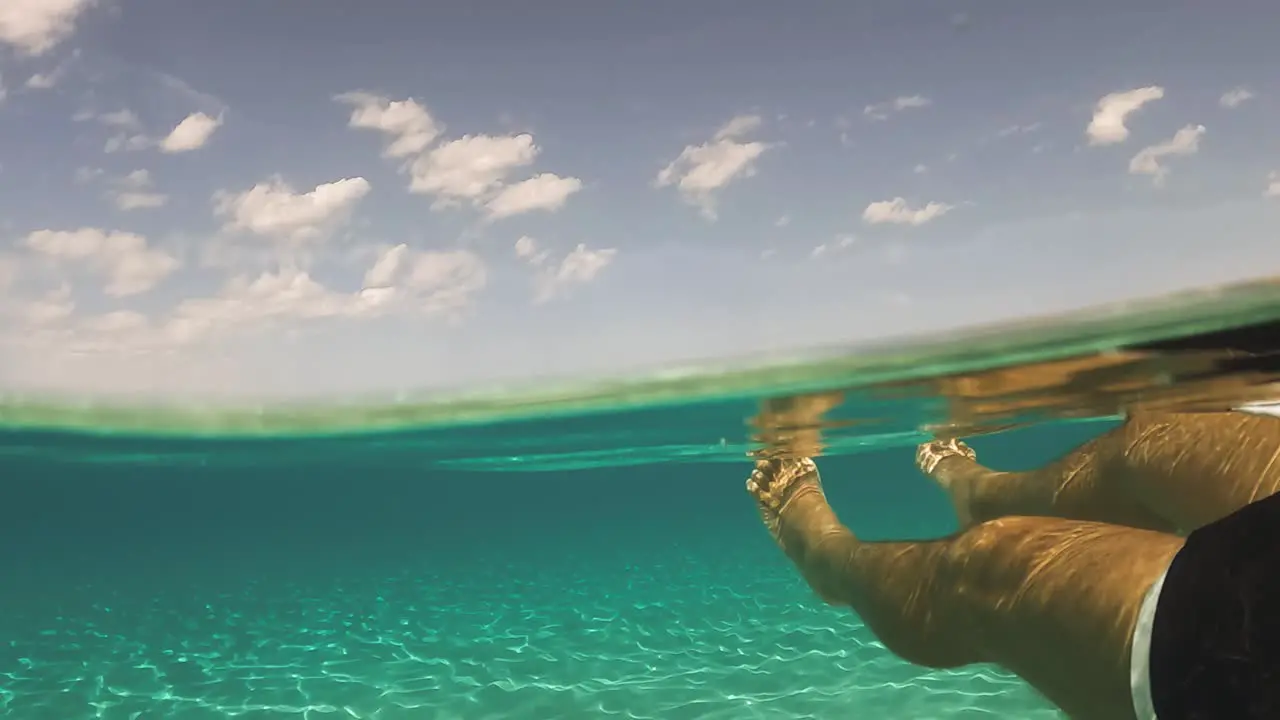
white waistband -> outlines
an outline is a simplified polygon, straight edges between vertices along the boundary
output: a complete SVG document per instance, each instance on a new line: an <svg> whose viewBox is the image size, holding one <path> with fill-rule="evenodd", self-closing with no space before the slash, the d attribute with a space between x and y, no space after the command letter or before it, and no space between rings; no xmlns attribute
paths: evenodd
<svg viewBox="0 0 1280 720"><path fill-rule="evenodd" d="M1134 632L1131 655L1130 674L1132 697L1137 720L1157 720L1153 705L1150 684L1150 650L1152 627L1160 594L1168 571L1167 568L1147 591L1140 609Z"/></svg>

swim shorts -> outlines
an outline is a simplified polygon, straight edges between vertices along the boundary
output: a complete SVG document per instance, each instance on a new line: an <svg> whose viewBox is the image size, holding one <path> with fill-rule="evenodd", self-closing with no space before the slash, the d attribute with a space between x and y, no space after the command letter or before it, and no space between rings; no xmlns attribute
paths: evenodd
<svg viewBox="0 0 1280 720"><path fill-rule="evenodd" d="M1192 532L1149 597L1155 597L1155 612L1151 620L1148 676L1151 706L1158 720L1280 720L1280 493L1249 505L1228 516Z"/></svg>

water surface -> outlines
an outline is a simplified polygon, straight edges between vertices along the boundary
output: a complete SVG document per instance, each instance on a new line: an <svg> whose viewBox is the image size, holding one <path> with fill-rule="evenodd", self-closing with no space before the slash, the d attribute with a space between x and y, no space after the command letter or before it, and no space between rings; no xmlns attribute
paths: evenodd
<svg viewBox="0 0 1280 720"><path fill-rule="evenodd" d="M1254 287L1122 312L867 350L525 392L374 404L242 407L148 406L11 397L0 413L9 428L0 435L0 552L5 572L0 607L0 715L23 720L293 718L798 718L803 717L1052 718L1058 713L1018 679L992 666L938 672L910 665L889 654L851 612L818 602L771 542L743 489L750 453L817 453L830 498L842 518L864 539L935 538L956 530L948 500L911 464L915 444L934 435L963 434L987 464L1007 470L1034 468L1109 427L1132 407L1211 409L1269 397L1274 368L1220 352L1266 335L1280 310L1272 289ZM1250 323L1261 329L1220 336L1203 334ZM1156 343L1196 334L1200 342Z"/></svg>

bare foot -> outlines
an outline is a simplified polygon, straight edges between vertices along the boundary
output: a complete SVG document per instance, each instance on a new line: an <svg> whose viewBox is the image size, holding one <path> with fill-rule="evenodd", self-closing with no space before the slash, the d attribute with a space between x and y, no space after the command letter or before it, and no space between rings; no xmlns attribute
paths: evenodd
<svg viewBox="0 0 1280 720"><path fill-rule="evenodd" d="M805 490L822 493L819 473L813 460L806 457L759 460L746 483L746 489L756 501L763 520L776 541L782 542L779 532L779 521L788 504Z"/></svg>
<svg viewBox="0 0 1280 720"><path fill-rule="evenodd" d="M962 530L973 525L973 518L969 507L971 495L970 475L963 471L976 463L976 453L962 441L951 439L949 440L936 440L922 444L918 447L916 455L916 465L921 471L948 492Z"/></svg>

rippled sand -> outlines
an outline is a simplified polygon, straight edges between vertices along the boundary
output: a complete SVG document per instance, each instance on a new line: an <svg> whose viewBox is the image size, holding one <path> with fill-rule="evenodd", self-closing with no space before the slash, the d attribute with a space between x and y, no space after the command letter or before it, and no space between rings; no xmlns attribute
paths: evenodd
<svg viewBox="0 0 1280 720"><path fill-rule="evenodd" d="M102 576L52 600L7 608L5 647L0 647L0 715L27 720L101 720L347 718L384 720L614 717L676 719L687 718L1058 718L1057 713L1014 677L988 667L941 673L913 667L890 656L851 614L819 604L779 558L750 551L663 552L628 560L626 553L581 560L548 551L537 563L502 564L493 553L477 553L474 561L416 568L389 562L339 574L265 566L250 572L225 571L218 580L174 567L147 581Z"/></svg>

